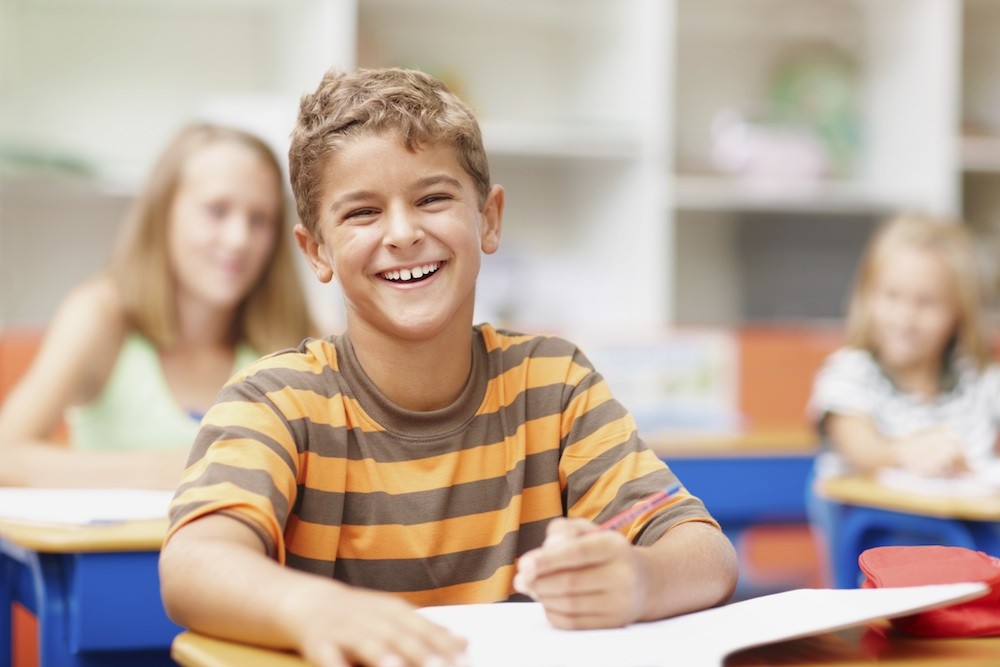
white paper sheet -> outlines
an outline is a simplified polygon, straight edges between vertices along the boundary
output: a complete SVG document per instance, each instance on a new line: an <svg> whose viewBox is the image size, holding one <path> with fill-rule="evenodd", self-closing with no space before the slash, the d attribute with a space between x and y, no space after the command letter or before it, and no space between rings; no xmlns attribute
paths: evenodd
<svg viewBox="0 0 1000 667"><path fill-rule="evenodd" d="M174 492L136 489L50 489L0 488L0 519L35 522L81 525L151 519L165 518Z"/></svg>
<svg viewBox="0 0 1000 667"><path fill-rule="evenodd" d="M950 477L928 477L904 470L893 468L880 469L875 475L878 483L888 488L921 495L961 497L986 497L1000 495L1000 463L991 463L977 468L970 472Z"/></svg>
<svg viewBox="0 0 1000 667"><path fill-rule="evenodd" d="M900 616L981 596L989 589L983 583L961 583L957 584L881 589L801 589L760 597L657 622L637 624L622 629L570 631L555 629L549 624L539 603L519 603L428 607L421 610L424 615L470 640L469 655L471 667L608 667L651 667L655 666L718 667L728 654L744 648L842 629L879 619Z"/></svg>

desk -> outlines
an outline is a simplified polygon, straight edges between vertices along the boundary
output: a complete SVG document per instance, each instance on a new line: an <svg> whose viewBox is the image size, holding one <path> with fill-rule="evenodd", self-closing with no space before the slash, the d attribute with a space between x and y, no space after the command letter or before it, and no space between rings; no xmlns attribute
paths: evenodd
<svg viewBox="0 0 1000 667"><path fill-rule="evenodd" d="M806 489L818 443L816 433L803 427L783 429L764 429L728 436L653 437L648 442L654 452L665 461L691 492L702 500L739 552L741 573L736 598L743 598L784 589L815 586L822 575L808 523L805 505ZM765 545L762 540L775 541L779 529L786 536L776 539L789 548L780 554Z"/></svg>
<svg viewBox="0 0 1000 667"><path fill-rule="evenodd" d="M825 498L846 504L870 506L892 511L974 521L1000 521L1000 496L988 496L982 497L931 495L916 494L887 487L869 477L857 476L844 476L817 481L817 491Z"/></svg>
<svg viewBox="0 0 1000 667"><path fill-rule="evenodd" d="M806 481L811 473L817 442L816 433L802 428L754 430L745 434L709 437L704 436L653 438L649 444L658 457L665 460L689 491L703 500L709 510L731 537L752 524L766 522L807 522L805 506Z"/></svg>
<svg viewBox="0 0 1000 667"><path fill-rule="evenodd" d="M855 667L875 662L898 667L939 667L946 664L950 667L995 667L1000 661L1000 638L931 640L914 639L886 631L884 625L879 625L876 632L861 628L772 644L737 652L726 658L725 667L754 667L766 665L778 665L788 667ZM227 642L185 631L174 640L171 656L183 667L305 667L306 663L296 655Z"/></svg>
<svg viewBox="0 0 1000 667"><path fill-rule="evenodd" d="M11 601L20 602L38 618L40 663L45 667L80 667L130 665L170 665L169 644L181 629L166 618L160 597L157 567L159 551L167 526L166 519L94 526L46 525L0 521L0 647L11 647ZM11 666L10 648L0 651L0 667Z"/></svg>
<svg viewBox="0 0 1000 667"><path fill-rule="evenodd" d="M862 551L875 546L917 544L939 544L965 547L1000 556L1000 496L973 497L965 496L923 495L885 487L869 477L859 476L845 476L834 478L817 480L815 490L818 496L830 503L830 514L828 544L835 587L843 588L856 587L860 574L856 560Z"/></svg>

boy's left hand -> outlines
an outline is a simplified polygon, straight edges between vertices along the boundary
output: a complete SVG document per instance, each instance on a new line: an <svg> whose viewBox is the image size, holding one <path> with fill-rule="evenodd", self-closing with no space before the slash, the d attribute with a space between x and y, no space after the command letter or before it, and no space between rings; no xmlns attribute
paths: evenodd
<svg viewBox="0 0 1000 667"><path fill-rule="evenodd" d="M519 559L514 584L516 590L533 598L544 606L549 621L556 627L570 629L621 627L640 619L646 603L645 564L639 550L617 531L598 531L593 523L585 520L558 518L549 523L543 546L526 553Z"/></svg>

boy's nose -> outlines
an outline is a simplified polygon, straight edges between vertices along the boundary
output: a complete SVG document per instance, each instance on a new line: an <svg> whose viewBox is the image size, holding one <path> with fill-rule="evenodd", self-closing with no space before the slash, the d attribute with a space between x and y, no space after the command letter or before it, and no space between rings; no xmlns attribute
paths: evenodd
<svg viewBox="0 0 1000 667"><path fill-rule="evenodd" d="M401 248L408 247L420 241L423 237L424 233L416 217L406 211L392 211L388 216L383 240L385 245Z"/></svg>

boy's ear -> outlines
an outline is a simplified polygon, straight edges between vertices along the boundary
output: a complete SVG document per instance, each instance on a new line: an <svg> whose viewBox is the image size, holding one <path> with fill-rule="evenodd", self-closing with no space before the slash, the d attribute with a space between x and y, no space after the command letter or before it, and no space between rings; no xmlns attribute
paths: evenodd
<svg viewBox="0 0 1000 667"><path fill-rule="evenodd" d="M503 187L499 185L493 185L482 210L481 233L481 248L484 253L489 254L496 252L499 247L505 198Z"/></svg>
<svg viewBox="0 0 1000 667"><path fill-rule="evenodd" d="M294 233L297 243L320 282L327 283L331 281L334 275L333 268L320 250L322 244L320 240L302 224L295 224Z"/></svg>

